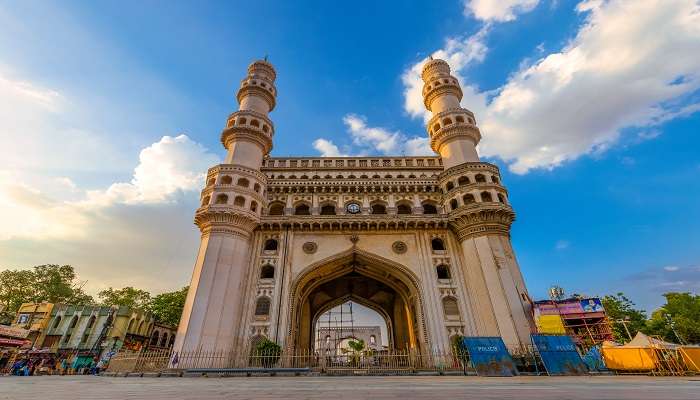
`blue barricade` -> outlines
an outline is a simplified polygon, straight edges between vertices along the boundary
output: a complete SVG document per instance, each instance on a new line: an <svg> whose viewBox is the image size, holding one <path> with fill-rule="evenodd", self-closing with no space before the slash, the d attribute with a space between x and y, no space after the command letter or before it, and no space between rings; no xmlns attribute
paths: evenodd
<svg viewBox="0 0 700 400"><path fill-rule="evenodd" d="M588 373L588 370L576 348L576 347L570 336L542 335L532 335L532 340L540 355L546 370L549 375L584 375Z"/></svg>
<svg viewBox="0 0 700 400"><path fill-rule="evenodd" d="M469 352L470 361L480 376L512 376L517 375L517 370L509 353L501 337L463 337L463 343Z"/></svg>

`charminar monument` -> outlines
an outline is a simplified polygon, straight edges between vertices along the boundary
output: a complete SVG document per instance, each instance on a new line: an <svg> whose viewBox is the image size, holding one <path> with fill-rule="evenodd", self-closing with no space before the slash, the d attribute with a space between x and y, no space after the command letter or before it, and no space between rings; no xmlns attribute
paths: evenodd
<svg viewBox="0 0 700 400"><path fill-rule="evenodd" d="M507 345L528 345L533 327L528 293L510 241L510 228L515 216L497 166L480 161L475 147L482 136L473 113L459 105L463 92L445 60L430 59L422 69L424 105L433 114L426 127L434 157L268 157L274 142L275 127L269 115L276 105L275 69L267 60L251 63L236 95L240 108L229 116L220 138L227 152L224 163L210 168L194 220L201 232L201 241L174 351L205 349L246 352L264 336L290 350L307 350L315 347L314 328L320 315L350 300L376 311L386 320L388 348L423 352L449 348L452 336L501 336Z"/></svg>

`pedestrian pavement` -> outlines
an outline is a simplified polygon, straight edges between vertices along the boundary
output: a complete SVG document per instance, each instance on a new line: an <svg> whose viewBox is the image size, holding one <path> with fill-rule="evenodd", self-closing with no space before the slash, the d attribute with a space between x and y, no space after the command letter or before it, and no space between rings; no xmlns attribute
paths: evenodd
<svg viewBox="0 0 700 400"><path fill-rule="evenodd" d="M157 378L81 376L43 376L21 377L0 377L0 400L14 400L31 398L57 400L92 399L146 399L150 400L201 399L227 400L250 399L283 399L287 400L302 399L342 400L349 399L444 399L492 399L547 400L551 399L640 400L700 400L700 377L595 376L575 377L521 377L495 378L452 376L338 377L301 376L297 377L163 377Z"/></svg>

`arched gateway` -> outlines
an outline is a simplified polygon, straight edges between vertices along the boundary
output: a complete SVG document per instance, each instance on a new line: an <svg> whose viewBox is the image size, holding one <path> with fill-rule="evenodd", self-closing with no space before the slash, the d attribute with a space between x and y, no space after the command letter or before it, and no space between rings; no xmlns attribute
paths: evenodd
<svg viewBox="0 0 700 400"><path fill-rule="evenodd" d="M429 59L422 70L424 104L433 114L426 127L431 147L438 156L396 157L270 157L275 129L269 114L276 105L275 69L267 60L251 64L236 96L240 107L228 117L220 139L228 152L224 163L209 169L194 220L203 235L175 344L174 351L227 350L246 355L255 344L266 338L289 350L312 350L314 324L322 313L350 299L379 313L387 323L389 348L416 351L448 350L454 335L501 336L508 346L528 345L533 327L528 294L510 242L510 228L515 216L497 166L480 161L475 148L481 137L474 114L460 105L462 90L445 61Z"/></svg>
<svg viewBox="0 0 700 400"><path fill-rule="evenodd" d="M286 342L290 348L301 349L313 349L313 330L319 317L324 313L336 306L352 300L375 311L383 317L387 325L389 348L398 349L423 349L427 343L423 317L423 306L418 277L402 265L374 254L360 250L353 246L350 250L312 264L308 267L294 280L289 298L289 321L291 321Z"/></svg>

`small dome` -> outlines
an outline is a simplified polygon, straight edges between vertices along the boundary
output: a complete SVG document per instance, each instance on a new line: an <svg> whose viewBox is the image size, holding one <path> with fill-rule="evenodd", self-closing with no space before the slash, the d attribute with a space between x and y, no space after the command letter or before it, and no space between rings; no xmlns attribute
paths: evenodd
<svg viewBox="0 0 700 400"><path fill-rule="evenodd" d="M424 82L428 82L430 75L440 74L449 75L450 73L450 69L449 65L446 61L439 59L431 59L425 63L422 70L421 76Z"/></svg>
<svg viewBox="0 0 700 400"><path fill-rule="evenodd" d="M276 73L274 68L272 64L266 60L256 60L248 66L248 75L250 76L255 75L264 77L272 81L276 80Z"/></svg>

